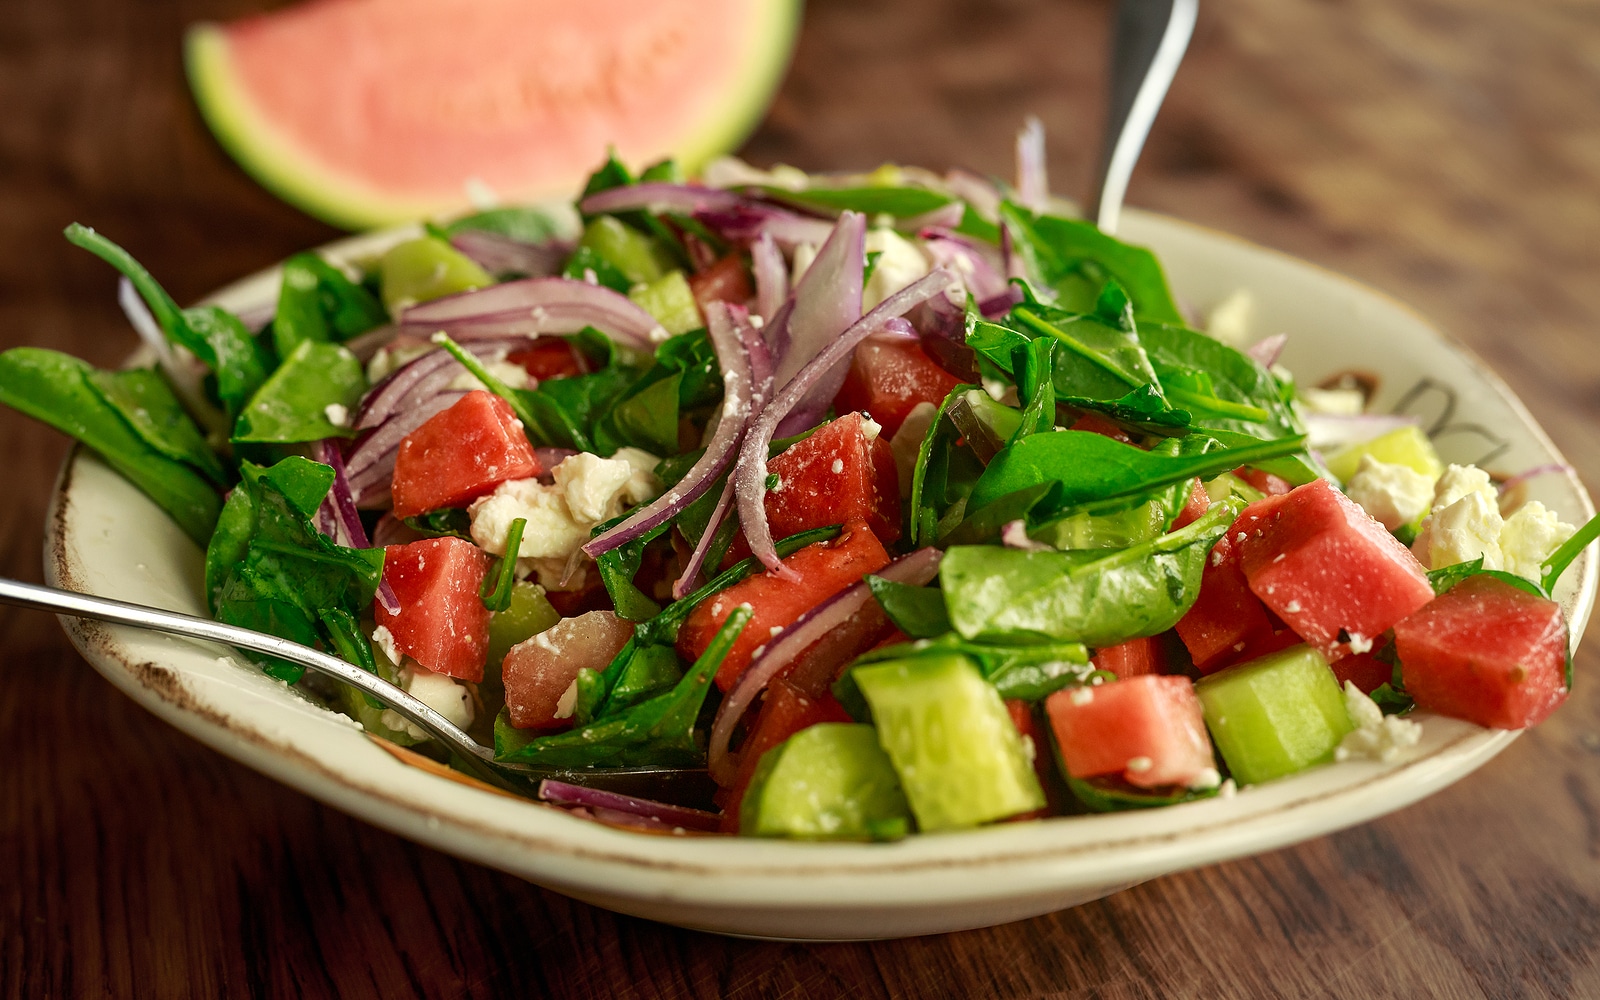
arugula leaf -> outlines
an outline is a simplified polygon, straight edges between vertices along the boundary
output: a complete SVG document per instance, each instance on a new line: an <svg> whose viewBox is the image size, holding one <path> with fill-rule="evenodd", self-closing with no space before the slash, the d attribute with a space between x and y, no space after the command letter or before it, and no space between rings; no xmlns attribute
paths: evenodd
<svg viewBox="0 0 1600 1000"><path fill-rule="evenodd" d="M1225 500L1184 528L1124 550L1068 552L1019 551L995 546L951 546L941 565L941 585L953 628L966 639L1012 644L1047 642L1079 642L1099 648L1170 629L1195 601L1209 550L1232 522L1243 505Z"/></svg>
<svg viewBox="0 0 1600 1000"><path fill-rule="evenodd" d="M1261 461L1295 452L1305 445L1301 435L1194 454L1171 454L1143 450L1098 434L1081 431L1061 431L1034 435L1004 449L990 463L971 490L969 504L976 508L1001 497L1044 482L1057 484L1045 502L1050 510L1064 511L1078 506L1145 494L1159 488L1197 477L1205 479L1243 465L1259 465Z"/></svg>
<svg viewBox="0 0 1600 1000"><path fill-rule="evenodd" d="M335 437L354 438L357 434L348 420L334 424L327 411L335 406L353 415L368 384L361 363L348 349L336 344L313 340L302 340L258 389L237 419L232 438L233 443L291 443L315 441Z"/></svg>
<svg viewBox="0 0 1600 1000"><path fill-rule="evenodd" d="M291 256L282 265L282 281L272 327L275 348L280 358L288 358L302 341L344 341L387 322L388 316L376 298L363 287L351 281L336 267L315 253L305 252Z"/></svg>
<svg viewBox="0 0 1600 1000"><path fill-rule="evenodd" d="M66 433L98 453L103 459L164 509L192 539L203 546L210 537L222 504L218 491L188 464L152 447L90 381L95 371L88 363L62 353L34 347L19 347L0 353L0 402Z"/></svg>
<svg viewBox="0 0 1600 1000"><path fill-rule="evenodd" d="M192 466L217 485L226 485L231 478L216 454L207 444L198 426L185 410L164 377L157 371L150 369L131 369L116 371L90 369L86 376L90 385L122 418L144 443L165 456Z"/></svg>
<svg viewBox="0 0 1600 1000"><path fill-rule="evenodd" d="M1083 313L1091 312L1107 279L1114 279L1129 295L1137 318L1180 324L1184 321L1169 289L1159 261L1149 250L1122 242L1105 234L1089 222L1036 214L1012 202L1004 200L999 209L1002 222L1012 235L1014 249L1022 256L1030 271L1057 293L1061 307Z"/></svg>
<svg viewBox="0 0 1600 1000"><path fill-rule="evenodd" d="M219 307L205 306L183 310L139 263L122 248L89 228L73 223L66 228L65 235L70 242L100 257L129 279L146 303L157 322L169 340L191 352L211 369L216 378L216 394L230 416L236 416L246 401L266 378L270 365L266 352L237 318Z"/></svg>
<svg viewBox="0 0 1600 1000"><path fill-rule="evenodd" d="M893 581L869 573L865 578L871 592L890 620L900 631L913 638L930 638L947 633L951 628L942 593L937 587L919 587Z"/></svg>
<svg viewBox="0 0 1600 1000"><path fill-rule="evenodd" d="M485 576L480 591L482 600L486 608L494 613L509 610L515 581L515 569L521 541L527 524L526 517L513 519L508 529L504 556L500 557L497 567Z"/></svg>

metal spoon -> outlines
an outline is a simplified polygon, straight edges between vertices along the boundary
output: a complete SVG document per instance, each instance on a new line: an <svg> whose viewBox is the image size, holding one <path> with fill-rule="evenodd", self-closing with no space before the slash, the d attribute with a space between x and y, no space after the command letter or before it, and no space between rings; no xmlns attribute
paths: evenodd
<svg viewBox="0 0 1600 1000"><path fill-rule="evenodd" d="M289 640L216 621L117 600L0 578L0 603L148 629L196 639L209 640L283 659L354 687L384 704L443 744L451 752L459 768L494 785L526 795L535 795L540 780L550 778L682 805L705 806L713 787L703 770L636 768L561 771L496 761L493 750L478 743L441 714L396 685L343 660Z"/></svg>
<svg viewBox="0 0 1600 1000"><path fill-rule="evenodd" d="M1088 214L1106 234L1115 234L1128 183L1151 127L1189 43L1197 17L1198 0L1120 0L1116 22L1107 120L1095 192Z"/></svg>

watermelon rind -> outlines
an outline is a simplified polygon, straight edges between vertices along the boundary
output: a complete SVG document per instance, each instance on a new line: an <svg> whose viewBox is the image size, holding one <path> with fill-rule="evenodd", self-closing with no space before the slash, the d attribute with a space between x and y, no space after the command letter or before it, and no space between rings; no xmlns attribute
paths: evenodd
<svg viewBox="0 0 1600 1000"><path fill-rule="evenodd" d="M293 139L256 105L231 61L227 31L224 25L204 21L190 27L185 39L185 63L191 89L204 120L225 150L264 187L312 216L342 228L358 230L459 213L471 207L464 192L452 199L399 196L350 173L331 169ZM802 0L756 0L756 26L736 56L741 64L728 72L722 101L675 144L672 154L691 175L709 160L735 149L759 124L786 70L800 23ZM518 201L571 200L583 178L573 177L570 191L507 192Z"/></svg>

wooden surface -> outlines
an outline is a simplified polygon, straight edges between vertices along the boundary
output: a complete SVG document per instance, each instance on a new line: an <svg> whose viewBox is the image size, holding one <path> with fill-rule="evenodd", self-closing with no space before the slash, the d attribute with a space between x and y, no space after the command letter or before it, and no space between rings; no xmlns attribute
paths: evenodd
<svg viewBox="0 0 1600 1000"><path fill-rule="evenodd" d="M815 947L737 942L615 916L374 830L238 766L157 722L98 678L46 616L0 611L0 997L132 996L1001 997L1600 996L1600 641L1579 654L1577 692L1557 716L1468 780L1397 815L1290 850L1168 877L1067 912L990 930L896 942ZM1207 0L1189 57L1130 190L1130 202L1208 223L1352 274L1415 305L1500 370L1590 482L1600 482L1600 339L1600 6L1492 0ZM258 190L209 140L182 85L177 46L185 23L259 7L260 1L8 0L0 26L0 344L46 344L111 364L131 349L107 269L57 235L74 218L122 239L183 300L334 234ZM886 159L1008 173L1013 130L1028 111L1045 119L1056 189L1081 196L1096 146L1107 4L1044 0L814 0L790 77L746 155L813 168L868 167ZM0 508L5 573L38 580L43 511L64 440L6 411L0 417L7 500Z"/></svg>

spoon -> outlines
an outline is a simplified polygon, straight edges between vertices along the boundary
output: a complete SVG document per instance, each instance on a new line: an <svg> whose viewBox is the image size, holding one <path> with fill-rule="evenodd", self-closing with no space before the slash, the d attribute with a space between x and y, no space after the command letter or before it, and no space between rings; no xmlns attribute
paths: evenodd
<svg viewBox="0 0 1600 1000"><path fill-rule="evenodd" d="M704 770L629 768L585 770L559 770L495 761L493 749L479 744L441 714L396 685L343 660L289 640L209 619L0 577L0 603L148 629L196 639L209 640L283 659L359 689L423 730L447 748L459 768L498 787L526 795L537 795L539 783L545 778L684 805L704 806L713 788Z"/></svg>
<svg viewBox="0 0 1600 1000"><path fill-rule="evenodd" d="M1102 232L1114 236L1120 221L1120 214L1129 179L1156 116L1189 43L1197 17L1198 0L1120 0L1115 28L1109 103L1096 191L1088 213Z"/></svg>

